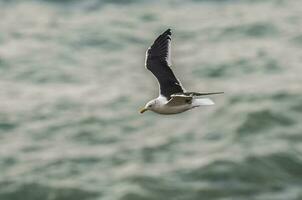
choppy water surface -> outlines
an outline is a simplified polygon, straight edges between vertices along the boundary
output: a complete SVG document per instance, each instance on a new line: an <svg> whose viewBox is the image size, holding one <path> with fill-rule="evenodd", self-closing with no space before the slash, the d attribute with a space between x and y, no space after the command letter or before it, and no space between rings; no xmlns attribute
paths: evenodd
<svg viewBox="0 0 302 200"><path fill-rule="evenodd" d="M201 0L183 1L172 0L166 1L110 0L64 1L54 0L36 1L1 0L0 8L0 200L25 200L97 199L112 200L297 200L302 199L302 77L302 2L294 0L232 1L205 1ZM174 72L180 76L185 87L193 91L225 91L225 95L214 97L217 106L199 109L173 116L162 116L151 113L139 114L137 110L158 93L156 80L144 69L144 52L156 36L167 28L173 28L173 52Z"/></svg>

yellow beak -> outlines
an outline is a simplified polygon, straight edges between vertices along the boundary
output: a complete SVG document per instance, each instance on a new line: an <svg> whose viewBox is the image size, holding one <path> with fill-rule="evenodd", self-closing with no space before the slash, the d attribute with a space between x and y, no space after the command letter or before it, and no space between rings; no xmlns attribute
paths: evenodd
<svg viewBox="0 0 302 200"><path fill-rule="evenodd" d="M142 108L140 111L141 114L145 112L146 111L148 110L146 108Z"/></svg>

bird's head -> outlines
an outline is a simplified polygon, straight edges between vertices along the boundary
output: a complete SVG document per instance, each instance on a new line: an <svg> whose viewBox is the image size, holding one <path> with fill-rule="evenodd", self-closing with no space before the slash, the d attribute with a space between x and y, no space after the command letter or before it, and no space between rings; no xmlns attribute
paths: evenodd
<svg viewBox="0 0 302 200"><path fill-rule="evenodd" d="M156 100L152 100L148 102L140 111L141 114L148 110L153 110L156 104Z"/></svg>

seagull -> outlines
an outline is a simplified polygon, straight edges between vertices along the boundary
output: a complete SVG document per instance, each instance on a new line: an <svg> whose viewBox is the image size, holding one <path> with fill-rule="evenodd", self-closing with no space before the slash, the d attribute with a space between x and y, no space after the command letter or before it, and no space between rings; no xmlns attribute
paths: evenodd
<svg viewBox="0 0 302 200"><path fill-rule="evenodd" d="M171 38L172 34L171 29L168 29L160 35L148 49L146 52L145 67L157 78L159 85L159 95L157 98L150 101L140 110L140 113L144 113L144 112L149 110L159 114L176 114L201 106L214 105L214 102L209 98L201 98L204 96L209 95L220 94L224 92L211 92L207 93L191 92L186 92L180 81L175 76L171 68Z"/></svg>

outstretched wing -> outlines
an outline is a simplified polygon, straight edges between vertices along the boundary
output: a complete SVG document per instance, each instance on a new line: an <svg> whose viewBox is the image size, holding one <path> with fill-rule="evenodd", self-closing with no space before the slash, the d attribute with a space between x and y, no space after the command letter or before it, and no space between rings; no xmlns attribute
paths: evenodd
<svg viewBox="0 0 302 200"><path fill-rule="evenodd" d="M168 98L169 99L172 94L185 92L181 85L181 84L175 76L170 68L171 64L171 57L170 59L171 51L171 36L172 34L170 29L168 29L158 37L147 51L146 54L146 59L145 64L147 69L151 71L158 81L160 86L160 94Z"/></svg>

